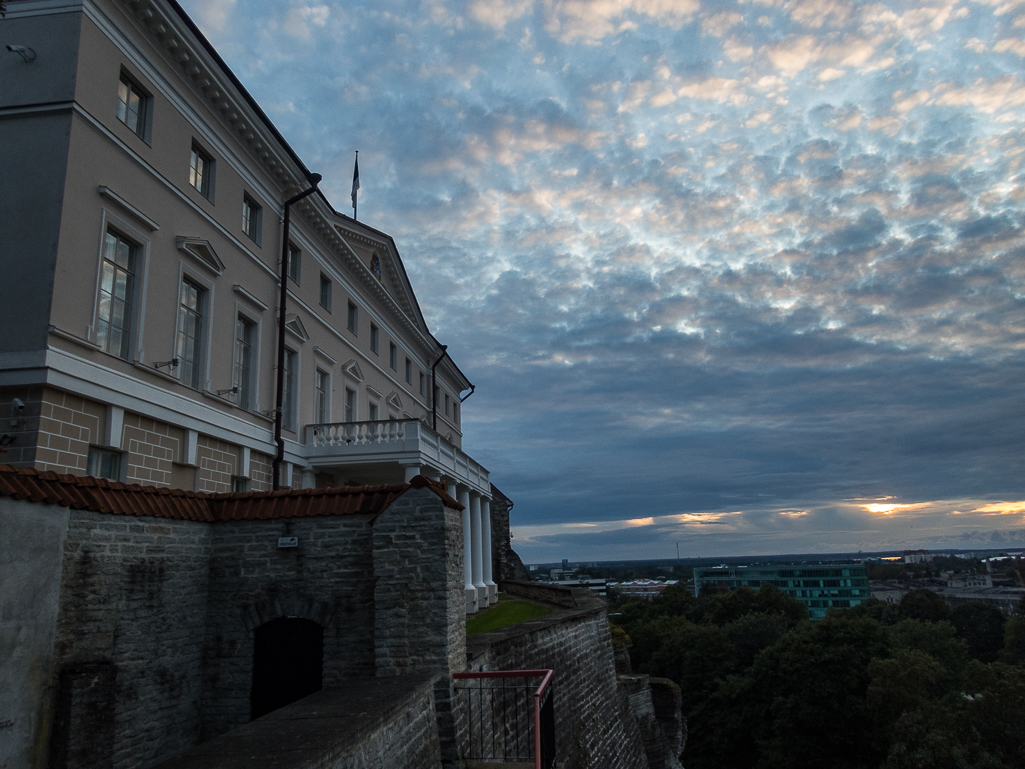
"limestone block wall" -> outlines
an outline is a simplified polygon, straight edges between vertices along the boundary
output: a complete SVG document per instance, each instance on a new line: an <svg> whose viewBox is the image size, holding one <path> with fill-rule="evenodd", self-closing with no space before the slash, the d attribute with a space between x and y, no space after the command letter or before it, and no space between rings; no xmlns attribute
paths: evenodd
<svg viewBox="0 0 1025 769"><path fill-rule="evenodd" d="M643 737L630 707L628 694L618 686L605 603L585 590L573 591L580 608L558 610L547 617L502 630L471 636L467 641L468 663L471 670L553 669L558 760L570 769L648 769ZM459 723L464 724L466 717L461 711Z"/></svg>
<svg viewBox="0 0 1025 769"><path fill-rule="evenodd" d="M210 544L210 525L196 522L114 516L84 511L71 511L64 545L59 613L55 631L53 684L56 694L50 769L65 767L130 767L150 765L191 745L198 738L200 725L199 700Z"/></svg>
<svg viewBox="0 0 1025 769"><path fill-rule="evenodd" d="M251 482L250 487L250 491L267 491L272 489L273 485L273 457L269 455L257 452L252 452L250 460L250 478Z"/></svg>
<svg viewBox="0 0 1025 769"><path fill-rule="evenodd" d="M378 676L406 675L412 673L442 673L435 688L434 696L438 719L437 725L442 755L446 765L455 765L458 755L451 674L465 669L466 649L462 522L461 512L445 506L438 496L425 488L406 493L374 522L373 547L374 571L378 580L374 591L376 667Z"/></svg>
<svg viewBox="0 0 1025 769"><path fill-rule="evenodd" d="M69 513L67 508L51 506L40 516L39 506L30 502L0 497L0 609L0 767L7 769L32 769L45 766L49 737L49 720L39 717L50 709L52 695L53 647L56 628L65 535Z"/></svg>
<svg viewBox="0 0 1025 769"><path fill-rule="evenodd" d="M197 442L197 462L199 469L198 487L197 491L214 493L221 492L230 492L232 488L232 477L237 475L238 457L238 448L224 441L200 435Z"/></svg>
<svg viewBox="0 0 1025 769"><path fill-rule="evenodd" d="M492 524L492 553L493 573L495 581L515 580L529 582L530 577L519 556L512 548L510 528L510 511L513 504L492 485L493 498L490 505Z"/></svg>
<svg viewBox="0 0 1025 769"><path fill-rule="evenodd" d="M36 456L36 442L39 430L43 396L43 387L8 387L0 389L0 434L10 435L14 438L14 442L0 451L0 462L21 467L32 467ZM14 408L13 401L16 397L25 404L24 412ZM11 419L18 419L18 425L10 425Z"/></svg>
<svg viewBox="0 0 1025 769"><path fill-rule="evenodd" d="M173 484L175 470L174 465L182 456L183 431L167 424L131 413L125 413L124 421L122 445L128 454L128 470L124 482L144 485L167 486Z"/></svg>
<svg viewBox="0 0 1025 769"><path fill-rule="evenodd" d="M347 677L375 675L374 638L374 565L371 549L373 532L368 515L227 522L216 523L212 530L209 601L207 606L202 708L204 715L204 737L222 733L249 721L254 631L261 624L280 617L303 617L324 626L324 686L334 686ZM299 537L297 548L278 548L278 537Z"/></svg>

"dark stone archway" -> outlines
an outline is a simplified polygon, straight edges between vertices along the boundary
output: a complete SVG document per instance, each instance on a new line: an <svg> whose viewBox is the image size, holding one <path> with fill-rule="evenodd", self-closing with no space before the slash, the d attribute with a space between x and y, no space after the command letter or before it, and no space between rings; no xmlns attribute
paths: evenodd
<svg viewBox="0 0 1025 769"><path fill-rule="evenodd" d="M323 661L323 627L310 620L292 617L275 619L256 628L255 632L251 702L251 718L256 719L322 689Z"/></svg>

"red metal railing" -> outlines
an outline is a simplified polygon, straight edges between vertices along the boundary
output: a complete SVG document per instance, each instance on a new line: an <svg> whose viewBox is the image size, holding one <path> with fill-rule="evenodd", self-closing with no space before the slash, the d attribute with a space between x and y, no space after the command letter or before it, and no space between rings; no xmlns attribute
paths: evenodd
<svg viewBox="0 0 1025 769"><path fill-rule="evenodd" d="M455 673L457 698L465 693L469 730L465 758L473 760L533 760L535 769L555 769L555 733L552 670L519 670ZM535 688L526 684L509 684L510 679L539 678L543 681ZM475 681L476 685L459 686L458 681ZM523 700L533 699L532 708ZM523 731L533 731L526 738Z"/></svg>

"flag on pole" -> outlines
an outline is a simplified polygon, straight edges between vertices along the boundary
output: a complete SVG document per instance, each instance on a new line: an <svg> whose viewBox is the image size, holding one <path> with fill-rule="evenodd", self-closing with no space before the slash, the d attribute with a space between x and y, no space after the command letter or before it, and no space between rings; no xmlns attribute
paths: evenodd
<svg viewBox="0 0 1025 769"><path fill-rule="evenodd" d="M357 193L360 188L358 164L358 151L356 151L356 157L355 161L351 194L352 206L355 212L357 205Z"/></svg>

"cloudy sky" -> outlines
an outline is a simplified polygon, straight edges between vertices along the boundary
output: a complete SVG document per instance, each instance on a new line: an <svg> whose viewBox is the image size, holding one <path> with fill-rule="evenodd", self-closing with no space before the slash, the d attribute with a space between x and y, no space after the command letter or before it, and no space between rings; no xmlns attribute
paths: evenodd
<svg viewBox="0 0 1025 769"><path fill-rule="evenodd" d="M764 0L734 3L693 0L349 0L343 3L270 0L183 0L183 4L312 170L325 174L323 187L338 210L347 211L354 149L361 150L360 219L395 236L428 321L478 389L465 406L465 449L490 469L495 483L514 500L514 545L526 561L652 558L682 555L733 555L917 547L1023 547L1025 532L1025 0L958 0L926 4Z"/></svg>

